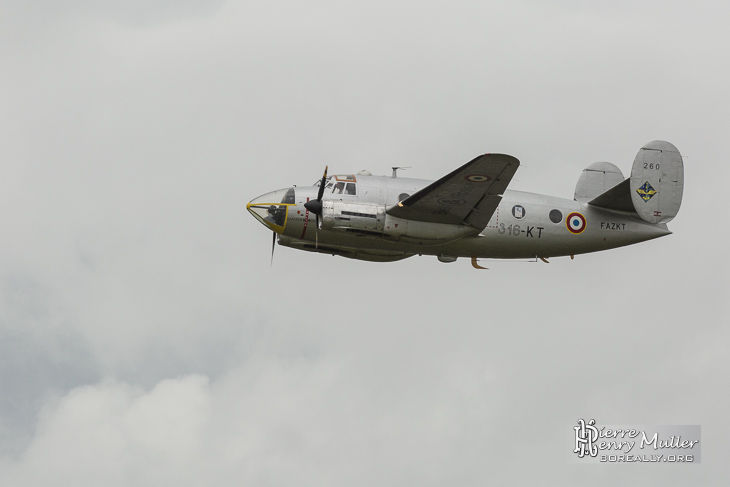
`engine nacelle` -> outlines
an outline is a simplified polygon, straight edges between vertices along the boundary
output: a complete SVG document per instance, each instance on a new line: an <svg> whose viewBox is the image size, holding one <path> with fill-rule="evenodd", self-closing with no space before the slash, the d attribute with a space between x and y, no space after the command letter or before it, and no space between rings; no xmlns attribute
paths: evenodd
<svg viewBox="0 0 730 487"><path fill-rule="evenodd" d="M321 228L325 230L368 233L395 241L405 241L418 244L425 243L432 244L449 242L470 235L478 233L478 229L467 225L454 225L403 219L386 214L386 208L381 205L349 202L340 200L323 200Z"/></svg>
<svg viewBox="0 0 730 487"><path fill-rule="evenodd" d="M322 221L321 225L323 230L356 230L377 233L383 233L385 214L385 208L381 205L356 203L351 203L340 200L326 200L322 202L323 206L322 211Z"/></svg>

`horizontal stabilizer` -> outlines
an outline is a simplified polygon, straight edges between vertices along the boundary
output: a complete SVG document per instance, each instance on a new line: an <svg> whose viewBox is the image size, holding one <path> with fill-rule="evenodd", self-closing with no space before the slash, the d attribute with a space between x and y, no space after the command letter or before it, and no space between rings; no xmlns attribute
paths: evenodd
<svg viewBox="0 0 730 487"><path fill-rule="evenodd" d="M613 210L634 212L635 210L630 191L630 180L627 179L590 201L589 202L590 205Z"/></svg>

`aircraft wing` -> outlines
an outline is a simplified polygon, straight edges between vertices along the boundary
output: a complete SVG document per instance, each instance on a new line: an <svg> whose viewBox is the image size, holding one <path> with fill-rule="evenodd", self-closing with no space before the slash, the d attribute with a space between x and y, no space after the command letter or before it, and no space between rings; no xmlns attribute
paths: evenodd
<svg viewBox="0 0 730 487"><path fill-rule="evenodd" d="M519 160L506 154L486 154L476 158L447 175L429 185L387 210L388 215L400 218L428 222L450 224L465 224L481 229L486 227L504 192L519 166Z"/></svg>

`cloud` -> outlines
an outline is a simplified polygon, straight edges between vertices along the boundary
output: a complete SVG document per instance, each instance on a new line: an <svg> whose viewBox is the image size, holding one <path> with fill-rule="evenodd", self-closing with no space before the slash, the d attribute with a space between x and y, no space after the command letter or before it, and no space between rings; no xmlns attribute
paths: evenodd
<svg viewBox="0 0 730 487"><path fill-rule="evenodd" d="M712 46L728 44L722 8L710 3L588 6L563 3L405 3L259 2L126 4L77 2L61 7L28 2L7 7L0 19L0 53L9 73L0 96L4 167L0 185L0 367L3 485L66 483L118 485L223 483L388 485L549 481L566 485L586 480L563 463L562 449L577 417L591 414L610 422L702 423L709 433L707 452L723 453L725 391L716 385L726 378L727 266L720 258L730 232L722 222L726 122L728 66L718 62ZM278 248L273 266L269 265L270 234L245 213L245 202L275 188L312 183L328 163L332 172L370 171L387 175L394 164L412 166L406 176L436 179L483 151L512 153L523 161L513 188L571 198L580 170L596 160L612 160L626 173L640 145L657 137L673 141L686 157L686 199L668 237L628 248L544 263L489 263L490 271L475 272L463 261L447 266L425 256L383 266ZM688 482L724 475L708 463L701 470L588 473L586 478L608 484L679 479Z"/></svg>
<svg viewBox="0 0 730 487"><path fill-rule="evenodd" d="M166 471L173 477L166 480L175 480L175 464L183 465L196 457L200 432L209 416L206 399L207 379L200 376L190 376L176 380L163 381L147 394L125 384L107 383L74 389L51 410L46 410L40 420L36 438L17 465L3 469L4 483L11 485L52 484L56 482L71 482L82 485L92 482L101 482L107 485L128 485L141 470L154 476ZM149 459L151 465L145 465L145 459ZM145 467L154 466L152 472Z"/></svg>

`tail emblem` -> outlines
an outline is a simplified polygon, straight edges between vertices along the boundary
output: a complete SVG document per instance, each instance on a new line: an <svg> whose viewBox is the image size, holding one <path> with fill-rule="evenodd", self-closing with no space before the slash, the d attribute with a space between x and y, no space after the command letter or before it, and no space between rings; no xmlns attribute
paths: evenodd
<svg viewBox="0 0 730 487"><path fill-rule="evenodd" d="M643 185L636 190L640 197L647 203L657 192L650 184L647 180Z"/></svg>

